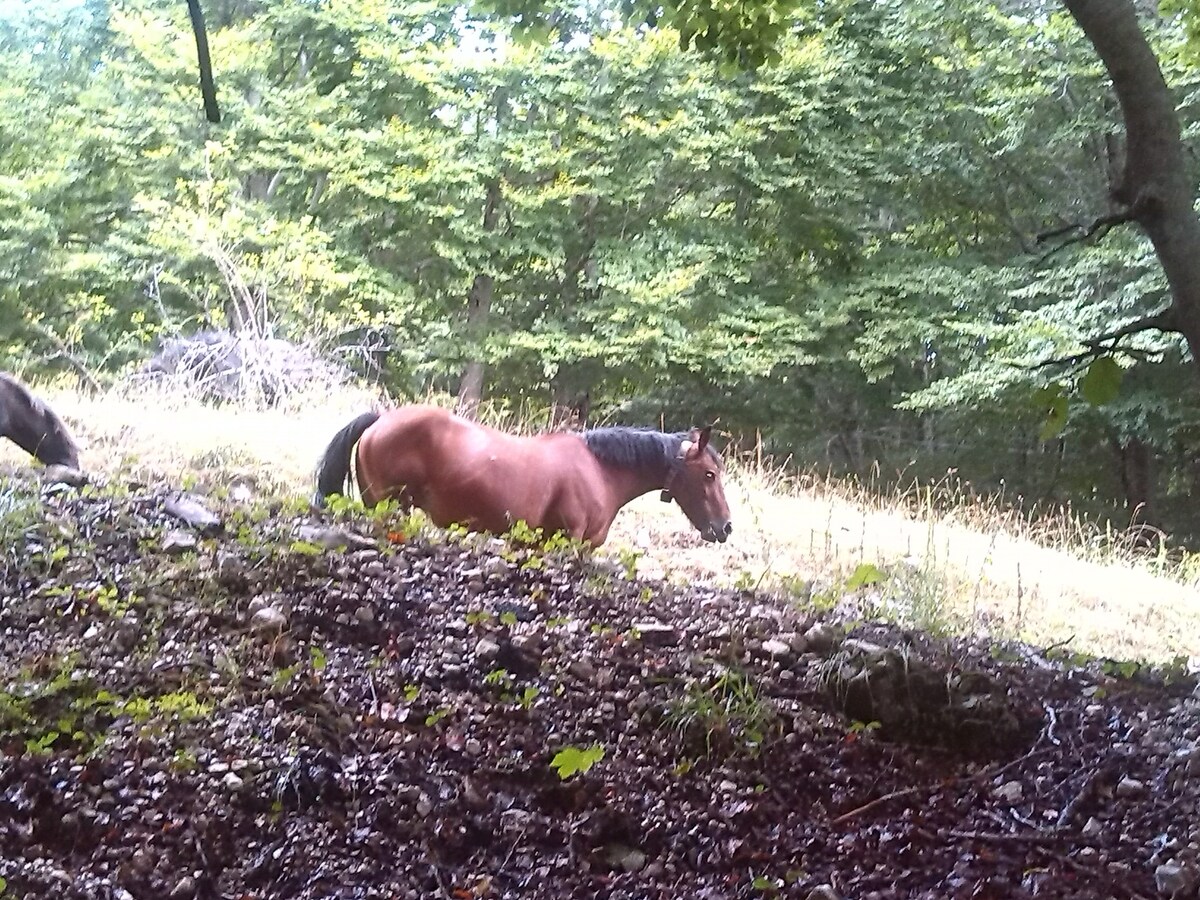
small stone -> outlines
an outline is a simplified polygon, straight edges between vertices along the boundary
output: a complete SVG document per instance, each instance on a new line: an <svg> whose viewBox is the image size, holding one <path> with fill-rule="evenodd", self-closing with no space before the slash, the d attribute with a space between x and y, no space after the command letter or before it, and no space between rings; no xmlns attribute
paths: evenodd
<svg viewBox="0 0 1200 900"><path fill-rule="evenodd" d="M628 873L632 873L640 871L646 863L646 854L641 850L618 844L614 844L608 848L607 856L610 864Z"/></svg>
<svg viewBox="0 0 1200 900"><path fill-rule="evenodd" d="M1009 781L996 788L995 793L996 797L1002 801L1007 803L1014 804L1020 801L1023 797L1023 787L1021 783L1017 781Z"/></svg>
<svg viewBox="0 0 1200 900"><path fill-rule="evenodd" d="M661 647L677 645L679 638L679 631L673 627L654 620L633 622L632 628L644 645Z"/></svg>
<svg viewBox="0 0 1200 900"><path fill-rule="evenodd" d="M784 641L776 639L768 639L762 643L762 650L765 655L778 659L790 656L793 652L791 645Z"/></svg>
<svg viewBox="0 0 1200 900"><path fill-rule="evenodd" d="M497 557L489 558L482 566L481 569L484 576L488 578L501 578L507 575L509 571L509 566L507 562Z"/></svg>
<svg viewBox="0 0 1200 900"><path fill-rule="evenodd" d="M233 772L227 772L223 778L222 783L226 789L235 792L239 792L245 787L245 781L240 776Z"/></svg>
<svg viewBox="0 0 1200 900"><path fill-rule="evenodd" d="M583 681L592 681L596 674L596 667L586 658L581 658L571 662L568 668L569 673L575 677Z"/></svg>
<svg viewBox="0 0 1200 900"><path fill-rule="evenodd" d="M543 647L543 639L541 635L537 633L526 633L516 635L512 637L511 642L512 647L521 654L535 659L540 657Z"/></svg>
<svg viewBox="0 0 1200 900"><path fill-rule="evenodd" d="M201 503L199 499L187 494L180 494L167 500L164 504L164 510L170 515L180 520L203 534L212 534L221 530L222 525L221 520Z"/></svg>
<svg viewBox="0 0 1200 900"><path fill-rule="evenodd" d="M374 610L369 605L360 605L355 612L355 619L362 623L367 624L374 622L375 618Z"/></svg>
<svg viewBox="0 0 1200 900"><path fill-rule="evenodd" d="M374 544L372 540L343 528L322 525L306 524L301 524L296 529L295 533L297 540L318 546L328 550L334 550L346 548L355 549L373 548Z"/></svg>
<svg viewBox="0 0 1200 900"><path fill-rule="evenodd" d="M500 645L494 640L487 637L483 637L477 642L474 652L476 657L482 661L490 661L495 659L499 656L501 649Z"/></svg>
<svg viewBox="0 0 1200 900"><path fill-rule="evenodd" d="M198 540L193 533L180 529L172 529L165 534L161 546L163 552L172 555L176 555L195 550L198 545Z"/></svg>
<svg viewBox="0 0 1200 900"><path fill-rule="evenodd" d="M433 802L428 795L422 792L418 798L415 805L417 814L423 818L427 817L432 811L434 807Z"/></svg>
<svg viewBox="0 0 1200 900"><path fill-rule="evenodd" d="M196 896L197 887L195 879L190 876L183 876L176 884L170 893L170 900L190 900Z"/></svg>
<svg viewBox="0 0 1200 900"><path fill-rule="evenodd" d="M287 624L287 617L277 608L269 606L264 606L253 613L250 620L250 627L255 633L265 635L276 635L282 632Z"/></svg>
<svg viewBox="0 0 1200 900"><path fill-rule="evenodd" d="M806 900L841 900L840 896L834 888L828 884L823 884L816 887L807 895Z"/></svg>
<svg viewBox="0 0 1200 900"><path fill-rule="evenodd" d="M840 636L839 629L823 622L817 622L802 634L808 651L820 654L829 653L836 645Z"/></svg>
<svg viewBox="0 0 1200 900"><path fill-rule="evenodd" d="M1081 829L1081 835L1088 837L1095 837L1100 835L1104 831L1104 826L1099 820L1094 817L1090 817Z"/></svg>
<svg viewBox="0 0 1200 900"><path fill-rule="evenodd" d="M1121 779L1118 783L1115 790L1116 796L1123 798L1137 796L1143 793L1145 789L1143 782L1126 776Z"/></svg>

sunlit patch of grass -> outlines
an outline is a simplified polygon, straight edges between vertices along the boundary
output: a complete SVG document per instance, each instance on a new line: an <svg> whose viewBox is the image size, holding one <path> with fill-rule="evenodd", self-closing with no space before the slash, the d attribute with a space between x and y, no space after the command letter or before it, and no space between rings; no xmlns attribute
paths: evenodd
<svg viewBox="0 0 1200 900"><path fill-rule="evenodd" d="M879 496L871 488L809 472L794 476L781 466L748 456L727 460L726 492L733 514L734 532L728 544L706 544L674 504L662 504L655 492L637 499L619 514L603 552L618 561L636 552L638 576L773 591L785 602L801 603L842 586L860 563L869 562L890 573L890 583L853 601L887 600L875 610L913 624L970 629L1047 644L1071 640L1071 648L1118 657L1159 660L1200 650L1200 560L1161 545L1149 551L1135 547L1123 533L1092 524L1065 511L1033 518L1006 506L1003 497L979 497L951 480ZM83 466L103 476L230 492L241 483L254 494L310 495L316 461L332 435L358 413L382 404L376 393L356 387L295 398L273 410L235 404L212 406L190 397L143 389L87 397L52 385L38 388L81 441ZM549 413L540 407L491 403L481 407L481 419L523 433L545 430ZM8 442L0 442L0 463L28 465L28 458ZM450 406L454 398L433 396L424 400Z"/></svg>

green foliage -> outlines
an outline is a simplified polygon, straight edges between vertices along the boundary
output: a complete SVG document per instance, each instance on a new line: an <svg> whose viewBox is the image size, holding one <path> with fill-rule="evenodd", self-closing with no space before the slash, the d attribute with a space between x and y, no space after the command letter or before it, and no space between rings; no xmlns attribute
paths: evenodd
<svg viewBox="0 0 1200 900"><path fill-rule="evenodd" d="M872 563L862 563L856 567L847 581L845 586L847 591L853 591L865 587L878 584L886 580L886 574Z"/></svg>
<svg viewBox="0 0 1200 900"><path fill-rule="evenodd" d="M568 746L559 750L552 759L550 765L556 772L561 780L567 780L579 774L585 774L606 756L605 748L596 742L588 747Z"/></svg>

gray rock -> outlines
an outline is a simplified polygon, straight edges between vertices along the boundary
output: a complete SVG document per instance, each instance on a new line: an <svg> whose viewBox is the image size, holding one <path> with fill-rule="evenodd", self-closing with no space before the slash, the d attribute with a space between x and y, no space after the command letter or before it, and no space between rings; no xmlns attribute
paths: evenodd
<svg viewBox="0 0 1200 900"><path fill-rule="evenodd" d="M487 637L482 637L477 643L474 650L475 656L482 661L491 661L498 657L501 649L500 645L495 641Z"/></svg>
<svg viewBox="0 0 1200 900"><path fill-rule="evenodd" d="M346 548L357 549L374 548L374 542L370 539L340 527L334 526L307 524L300 524L294 532L298 540L331 550Z"/></svg>
<svg viewBox="0 0 1200 900"><path fill-rule="evenodd" d="M1196 872L1190 867L1177 862L1171 861L1158 866L1155 871L1155 882L1159 893L1170 898L1181 898L1193 895L1196 884Z"/></svg>
<svg viewBox="0 0 1200 900"><path fill-rule="evenodd" d="M214 534L222 529L222 521L199 501L197 497L182 493L168 499L164 504L164 510L173 517L182 521L202 534Z"/></svg>
<svg viewBox="0 0 1200 900"><path fill-rule="evenodd" d="M807 651L820 654L826 654L832 651L837 645L841 636L840 630L835 627L823 622L818 622L811 626L803 635Z"/></svg>
<svg viewBox="0 0 1200 900"><path fill-rule="evenodd" d="M768 639L762 643L762 650L765 655L777 659L789 657L794 653L792 646L788 643L782 640L776 639Z"/></svg>
<svg viewBox="0 0 1200 900"><path fill-rule="evenodd" d="M829 884L823 884L816 887L807 895L806 900L842 900L837 891Z"/></svg>
<svg viewBox="0 0 1200 900"><path fill-rule="evenodd" d="M1126 776L1121 778L1116 787L1115 792L1117 797L1127 798L1141 795L1145 790L1144 782Z"/></svg>
<svg viewBox="0 0 1200 900"><path fill-rule="evenodd" d="M642 642L648 646L654 646L663 647L676 645L679 640L679 633L676 628L654 620L645 620L632 623L632 627Z"/></svg>
<svg viewBox="0 0 1200 900"><path fill-rule="evenodd" d="M287 625L287 616L276 607L267 605L262 607L253 613L250 619L250 627L256 633L262 635L276 635L282 632Z"/></svg>
<svg viewBox="0 0 1200 900"><path fill-rule="evenodd" d="M174 555L196 550L199 541L193 533L180 529L171 529L164 536L161 546L163 552Z"/></svg>
<svg viewBox="0 0 1200 900"><path fill-rule="evenodd" d="M1023 798L1023 785L1018 781L1011 781L1003 783L995 789L995 794L997 798L1004 802L1012 804L1020 802Z"/></svg>

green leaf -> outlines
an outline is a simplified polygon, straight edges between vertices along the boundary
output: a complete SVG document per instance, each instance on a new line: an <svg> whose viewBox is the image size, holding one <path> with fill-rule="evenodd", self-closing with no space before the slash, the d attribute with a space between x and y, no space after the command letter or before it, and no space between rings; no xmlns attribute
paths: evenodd
<svg viewBox="0 0 1200 900"><path fill-rule="evenodd" d="M1089 404L1099 407L1112 402L1119 394L1123 376L1123 371L1112 356L1096 358L1089 366L1079 384L1080 393Z"/></svg>
<svg viewBox="0 0 1200 900"><path fill-rule="evenodd" d="M320 672L327 666L327 657L322 648L313 645L310 649L310 658L314 671Z"/></svg>
<svg viewBox="0 0 1200 900"><path fill-rule="evenodd" d="M855 569L847 583L847 590L853 591L865 586L876 584L885 580L886 576L876 565L868 563L862 563Z"/></svg>
<svg viewBox="0 0 1200 900"><path fill-rule="evenodd" d="M585 748L570 746L561 749L553 758L550 764L557 772L560 778L564 781L578 774L586 773L598 762L604 758L606 752L603 746L597 743Z"/></svg>
<svg viewBox="0 0 1200 900"><path fill-rule="evenodd" d="M1035 394L1035 401L1045 410L1045 416L1039 431L1039 440L1048 441L1058 436L1063 430L1067 422L1069 405L1067 397L1061 386L1054 385L1039 389Z"/></svg>

